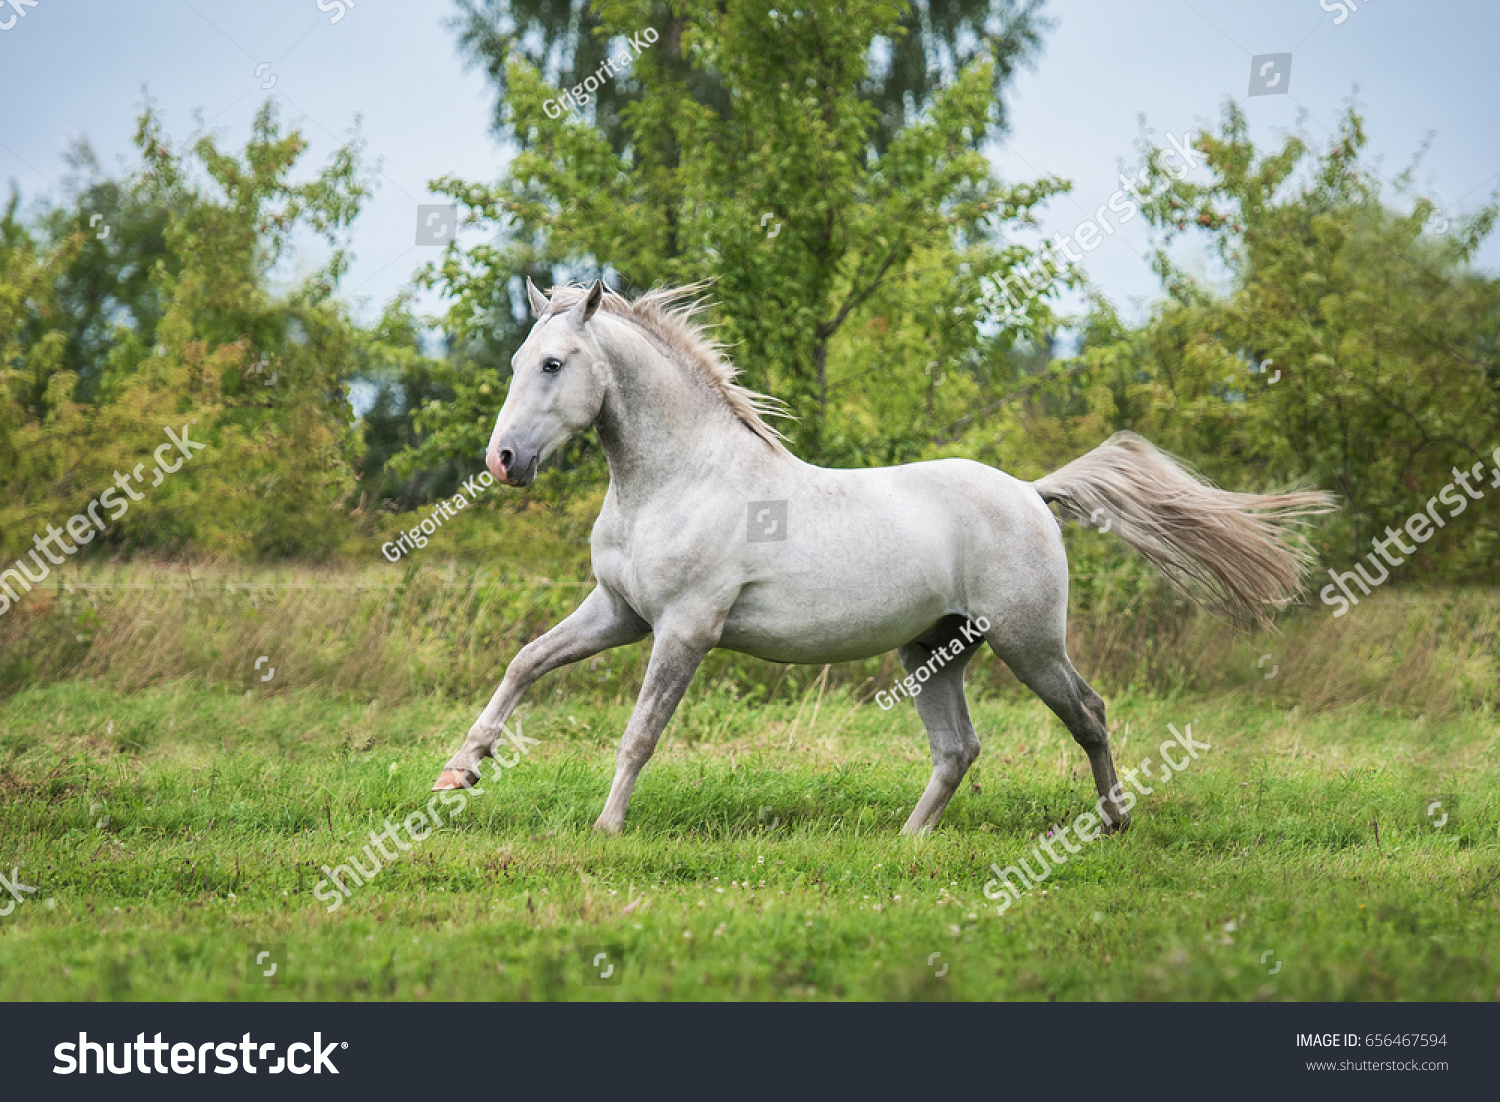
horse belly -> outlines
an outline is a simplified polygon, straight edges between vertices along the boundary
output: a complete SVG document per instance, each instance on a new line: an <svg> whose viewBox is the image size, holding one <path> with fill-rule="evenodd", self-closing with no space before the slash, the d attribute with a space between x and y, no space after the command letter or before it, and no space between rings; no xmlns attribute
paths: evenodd
<svg viewBox="0 0 1500 1102"><path fill-rule="evenodd" d="M894 468L874 471L829 472L788 511L790 538L781 543L752 544L759 552L749 559L751 577L725 621L720 646L774 661L815 664L860 659L885 653L913 640L946 615L964 612L960 562L986 550L972 545L972 508L948 471Z"/></svg>
<svg viewBox="0 0 1500 1102"><path fill-rule="evenodd" d="M726 618L719 646L771 661L811 664L856 660L882 654L910 641L952 610L953 594L932 586L809 586L783 582L776 585L748 585Z"/></svg>

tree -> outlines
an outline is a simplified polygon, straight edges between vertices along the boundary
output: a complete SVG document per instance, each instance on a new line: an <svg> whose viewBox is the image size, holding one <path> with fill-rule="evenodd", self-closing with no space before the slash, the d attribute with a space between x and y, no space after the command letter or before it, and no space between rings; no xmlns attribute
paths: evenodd
<svg viewBox="0 0 1500 1102"><path fill-rule="evenodd" d="M1049 22L1041 15L1042 0L917 0L899 10L896 33L872 45L873 63L859 91L879 111L880 129L876 140L882 150L911 116L926 108L952 76L986 53L994 62L995 126L1003 130L1007 122L1003 92L1018 66L1034 58ZM498 134L509 137L507 67L513 56L521 56L557 88L572 88L597 71L607 55L609 31L601 9L583 0L459 0L460 15L455 22L463 52L485 69L497 92L494 128ZM623 122L623 108L641 98L644 89L628 79L616 79L592 92L597 104L594 121L618 154L632 142ZM672 55L678 78L689 83L696 100L727 110L731 104L718 73L686 64L679 50ZM648 23L680 38L683 16L662 2L654 5Z"/></svg>
<svg viewBox="0 0 1500 1102"><path fill-rule="evenodd" d="M69 265L60 273L56 294L67 342L63 363L78 376L77 398L86 402L95 400L116 329L122 325L138 333L153 333L165 308L158 268L175 275L179 260L167 248L166 233L169 211L157 198L128 181L105 176L88 142L79 139L65 154L71 170L64 179L66 202L45 210L37 224L47 248L56 248L69 238L76 242Z"/></svg>
<svg viewBox="0 0 1500 1102"><path fill-rule="evenodd" d="M1022 443L1037 474L1079 449L1076 426L1086 438L1128 427L1195 461L1225 485L1250 491L1301 480L1341 493L1345 506L1319 537L1329 563L1344 568L1390 527L1398 528L1478 460L1494 469L1493 449L1500 443L1500 284L1473 268L1472 257L1496 221L1494 201L1436 233L1431 202L1417 196L1406 211L1389 206L1381 180L1361 164L1364 124L1352 107L1323 149L1294 134L1268 152L1254 149L1243 113L1231 101L1218 131L1198 138L1203 170L1179 180L1162 171L1159 148L1145 150L1155 191L1144 212L1159 236L1155 262L1169 296L1140 330L1127 330L1106 307L1095 310L1079 357L1055 366L1044 381L1011 407L1014 440ZM1425 577L1492 577L1500 518L1479 508L1418 549ZM1168 247L1191 234L1209 245L1230 274L1228 292L1217 292L1188 277L1172 260ZM1410 170L1393 182L1399 191L1409 187Z"/></svg>
<svg viewBox="0 0 1500 1102"><path fill-rule="evenodd" d="M309 183L291 183L290 176L307 143L296 133L282 133L269 103L258 115L242 154L224 152L210 134L199 136L186 154L174 149L150 108L141 116L136 137L142 165L124 180L88 187L69 211L48 211L35 232L17 225L14 199L0 232L0 449L10 461L0 471L0 546L11 555L30 545L31 534L77 511L163 444L165 430L197 422L190 435L210 446L113 522L101 540L121 547L194 545L200 550L315 553L327 549L342 528L330 524L350 490L359 447L346 392L358 337L332 293L347 262L339 242L366 192L355 143L344 146ZM158 235L133 253L102 249L90 208L107 192ZM281 296L268 290L275 267L298 232L321 234L332 246L328 265ZM141 281L121 270L154 255ZM83 302L97 288L106 306Z"/></svg>
<svg viewBox="0 0 1500 1102"><path fill-rule="evenodd" d="M625 290L710 280L722 331L749 383L784 400L798 419L790 432L800 453L824 461L854 463L911 458L979 385L987 385L995 347L972 303L984 301L983 283L1026 255L997 243L1003 226L1028 222L1030 209L1065 185L1054 178L1011 189L995 179L982 150L997 125L996 83L1035 40L1034 5L986 7L1003 29L977 36L961 68L901 93L906 107L897 126L879 104L913 78L908 30L924 16L903 4L805 4L787 13L748 3L679 5L667 10L644 0L614 0L588 8L600 63L584 82L585 111L559 110L562 94L528 55L521 20L513 36L485 39L491 70L505 91L503 120L520 149L506 178L493 186L446 178L433 185L465 206L467 222L501 227L500 242L448 253L428 278L456 299L448 324L462 338L490 331L520 293L514 275L541 266L580 276L604 271ZM451 403L423 411L423 425L477 455L498 399L480 403L477 379ZM584 46L551 67L574 75ZM959 27L979 7L943 8ZM920 49L941 56L940 35L927 34Z"/></svg>

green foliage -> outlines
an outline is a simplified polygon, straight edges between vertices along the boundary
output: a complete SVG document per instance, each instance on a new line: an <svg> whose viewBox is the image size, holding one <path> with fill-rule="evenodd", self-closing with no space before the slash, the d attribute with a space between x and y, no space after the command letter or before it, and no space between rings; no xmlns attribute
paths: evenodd
<svg viewBox="0 0 1500 1102"><path fill-rule="evenodd" d="M750 384L787 402L794 449L823 464L870 465L961 454L1034 479L1125 428L1141 432L1231 488L1254 491L1300 481L1339 491L1348 505L1315 538L1329 564L1344 565L1431 498L1500 444L1500 284L1473 264L1498 215L1493 203L1437 232L1407 170L1389 187L1363 165L1364 121L1351 109L1325 147L1296 134L1258 151L1237 106L1197 146L1205 167L1175 179L1154 147L1143 148L1164 298L1141 327L1128 326L1098 294L1081 320L1080 352L1064 361L1051 353L1058 321L1043 292L1018 323L1000 318L997 282L1031 257L1015 237L1065 182L997 180L985 153L1005 122L1004 88L1046 25L1030 0L802 5L788 12L747 3L664 5L652 0L468 0L456 24L464 50L487 68L498 94L496 128L517 152L499 182L437 181L491 240L450 247L417 281L448 296L450 308L437 335L400 294L371 327L356 327L336 295L347 231L367 193L357 137L311 177L297 169L307 143L263 108L242 151L226 151L207 133L176 149L148 109L135 135L141 163L118 180L103 175L86 145L74 147L64 201L25 221L14 195L0 218L0 566L151 456L167 428L189 423L210 448L119 517L99 542L111 548L261 556L325 554L386 539L399 514L449 493L477 468L506 387L509 358L530 326L521 280L606 276L623 291L706 280L718 333ZM572 548L575 513L598 499L605 470L596 441L573 441L509 517ZM1078 609L1169 609L1170 595L1113 539L1070 536ZM1493 580L1500 520L1485 500L1420 548L1412 580ZM297 283L286 279L293 241L327 248L322 268ZM1185 244L1211 249L1217 282L1194 281L1178 266ZM485 548L498 493L455 544ZM589 79L598 85L577 111L557 101Z"/></svg>
<svg viewBox="0 0 1500 1102"><path fill-rule="evenodd" d="M389 302L377 324L360 336L358 382L375 393L362 418L364 449L360 471L367 499L404 509L452 491L453 487L476 467L483 446L473 447L466 451L442 432L461 433L459 425L440 424L437 431L423 435L428 407L452 401L461 391L469 374L458 369L451 357L436 359L425 354L423 324L411 311L410 291ZM495 388L481 382L477 387L482 398ZM481 420L476 416L473 428L477 431Z"/></svg>
<svg viewBox="0 0 1500 1102"><path fill-rule="evenodd" d="M856 464L912 459L938 427L961 415L975 388L992 384L995 358L1009 343L984 338L983 283L1024 257L1024 250L997 246L1002 228L1027 223L1031 208L1064 186L1052 178L1014 189L995 180L983 151L999 120L995 86L1031 40L1014 21L983 35L942 87L924 87L898 126L882 113L870 85L900 83L874 70L881 44L908 60L911 8L899 3L802 5L788 14L756 4L690 5L665 13L645 0L617 0L593 6L595 49L629 66L603 82L621 99L616 117L603 97L588 115L557 108L560 92L520 46L488 38L492 70L503 83L505 127L520 147L505 179L492 186L445 178L434 185L466 208L468 223L501 227L500 243L451 249L427 280L455 298L449 326L462 340L484 336L520 297L511 276L542 265L575 275L608 270L625 290L709 280L721 330L749 384L785 400L798 420L789 431L801 455L828 462ZM456 385L453 403L424 410L422 426L454 451L476 444L475 414L498 405L477 381Z"/></svg>
<svg viewBox="0 0 1500 1102"><path fill-rule="evenodd" d="M1380 180L1360 163L1364 123L1352 109L1323 150L1292 134L1271 152L1254 149L1243 114L1231 102L1220 131L1198 139L1205 169L1178 181L1161 169L1159 148L1145 151L1153 180L1164 185L1144 211L1160 237L1155 259L1168 295L1139 330L1124 326L1108 303L1097 299L1084 323L1081 353L1022 382L990 424L973 429L962 446L1027 478L1052 469L1120 429L1132 429L1199 465L1204 473L1230 488L1254 492L1301 481L1339 492L1345 506L1317 535L1317 550L1339 567L1369 551L1369 540L1422 510L1461 471L1482 460L1488 470L1500 438L1500 284L1472 267L1473 254L1495 223L1493 202L1438 236L1429 223L1433 205L1418 196L1407 213L1388 206ZM1469 514L1418 549L1418 579L1493 579L1500 515L1478 502ZM1191 279L1177 265L1169 248L1180 239L1210 245L1228 277L1223 291Z"/></svg>
<svg viewBox="0 0 1500 1102"><path fill-rule="evenodd" d="M916 0L900 7L895 33L872 42L872 64L859 94L876 109L881 123L876 142L882 149L912 111L928 103L950 75L986 53L995 58L994 98L997 124L1007 122L1002 92L1018 66L1034 59L1049 23L1041 14L1042 0ZM461 45L469 57L484 67L497 92L494 130L504 134L509 127L507 67L514 53L523 57L560 89L577 86L609 56L609 16L599 5L561 0L459 0L460 15L456 23ZM617 153L632 142L622 123L624 108L642 98L644 87L626 78L608 81L592 93L596 124ZM673 66L695 99L724 111L732 103L729 91L717 70L689 65L678 55ZM686 17L664 2L653 3L646 25L679 33Z"/></svg>
<svg viewBox="0 0 1500 1102"><path fill-rule="evenodd" d="M68 202L45 210L36 227L49 247L69 247L70 259L56 285L60 323L67 336L65 367L78 375L77 399L95 402L117 328L122 325L137 333L153 334L167 305L159 269L175 276L181 269L180 258L167 247L168 207L148 190L129 181L105 177L90 147L80 140L66 154L72 173L64 180Z"/></svg>
<svg viewBox="0 0 1500 1102"><path fill-rule="evenodd" d="M1340 560L1366 553L1369 539L1417 512L1453 478L1500 445L1500 365L1494 353L1500 329L1500 286L1469 266L1475 251L1493 227L1497 209L1492 203L1437 237L1428 226L1433 204L1420 197L1406 214L1385 205L1380 179L1359 163L1365 138L1362 120L1351 108L1323 151L1292 135L1267 154L1253 150L1243 115L1231 104L1220 132L1199 141L1210 174L1207 182L1176 181L1146 212L1165 237L1157 261L1172 297L1117 354L1149 362L1149 375L1127 390L1129 402L1164 445L1202 459L1206 470L1248 488L1301 479L1340 492L1348 507L1326 536L1330 557ZM1419 561L1455 576L1492 572L1500 517L1480 510L1420 552ZM1234 281L1227 296L1212 296L1173 268L1164 245L1195 226L1207 228Z"/></svg>
<svg viewBox="0 0 1500 1102"><path fill-rule="evenodd" d="M135 135L142 164L124 180L91 186L69 211L49 211L36 234L16 222L14 199L0 231L0 451L0 548L7 559L30 547L31 535L82 510L121 473L147 465L166 428L194 424L193 438L209 446L110 525L100 541L116 547L193 547L201 552L306 553L324 549L351 486L360 443L345 392L361 337L332 293L347 261L339 242L366 194L355 143L343 147L311 181L295 184L290 177L307 144L296 132L282 133L269 103L257 116L243 153L224 152L210 134L198 137L187 152L175 150L148 108ZM311 231L333 246L326 266L282 295L268 289L295 233ZM131 230L110 247L90 225L91 209L107 194Z"/></svg>

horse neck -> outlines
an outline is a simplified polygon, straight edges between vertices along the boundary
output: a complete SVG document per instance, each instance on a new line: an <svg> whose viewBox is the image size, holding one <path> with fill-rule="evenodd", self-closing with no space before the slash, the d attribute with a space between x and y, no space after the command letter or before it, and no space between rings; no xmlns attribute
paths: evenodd
<svg viewBox="0 0 1500 1102"><path fill-rule="evenodd" d="M744 428L710 383L692 377L693 369L666 357L649 339L618 323L601 343L611 375L596 426L609 463L613 488L623 503L636 503L664 492L672 493L678 480L700 481L741 461L738 450L764 444Z"/></svg>

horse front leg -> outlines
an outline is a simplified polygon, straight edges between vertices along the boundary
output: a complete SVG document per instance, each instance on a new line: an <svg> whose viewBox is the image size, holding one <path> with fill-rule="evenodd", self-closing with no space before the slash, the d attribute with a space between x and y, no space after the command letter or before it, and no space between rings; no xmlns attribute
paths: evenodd
<svg viewBox="0 0 1500 1102"><path fill-rule="evenodd" d="M479 780L478 763L490 754L508 718L529 686L547 672L611 648L639 640L649 633L649 626L618 597L601 586L594 589L571 615L521 649L509 665L498 689L469 732L462 748L451 758L432 788L437 792L471 786Z"/></svg>
<svg viewBox="0 0 1500 1102"><path fill-rule="evenodd" d="M717 642L694 634L658 631L638 701L625 730L617 754L615 776L604 807L594 826L598 830L617 835L622 830L627 807L639 774L652 755L659 738L702 660Z"/></svg>

